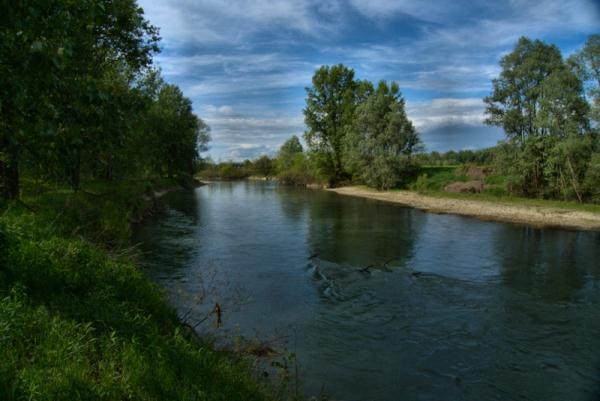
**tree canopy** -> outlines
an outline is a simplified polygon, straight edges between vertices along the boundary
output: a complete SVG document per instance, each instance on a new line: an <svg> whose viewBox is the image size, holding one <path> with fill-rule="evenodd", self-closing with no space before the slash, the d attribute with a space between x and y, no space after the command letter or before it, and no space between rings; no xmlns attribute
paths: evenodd
<svg viewBox="0 0 600 401"><path fill-rule="evenodd" d="M558 48L538 40L520 38L513 51L502 58L500 62L501 69L500 76L492 80L493 92L483 100L487 105L487 124L502 126L509 142L499 149L498 158L502 170L511 177L511 187L514 192L529 196L570 199L574 198L581 202L593 192L586 174L595 159L594 152L598 152L598 140L590 123L590 104L586 100L583 82L594 76L594 67L597 63L594 54L596 40L594 35L588 41L585 47L565 62ZM597 85L588 86L587 90L593 103Z"/></svg>
<svg viewBox="0 0 600 401"><path fill-rule="evenodd" d="M0 176L5 198L19 197L20 175L23 171L66 183L76 190L80 188L81 176L113 179L130 175L192 172L198 153L209 139L207 126L193 114L190 101L184 97L179 89L162 81L158 72L151 69L152 57L158 50L158 30L145 19L143 11L134 0L53 0L44 2L28 1L6 2L1 16L0 37Z"/></svg>
<svg viewBox="0 0 600 401"><path fill-rule="evenodd" d="M420 141L415 128L407 117L404 108L405 104L397 84L381 81L375 91L366 98L364 102L357 106L353 123L348 134L345 138L345 154L348 167L352 174L368 185L380 189L388 189L396 186L411 163L411 157L418 148Z"/></svg>
<svg viewBox="0 0 600 401"><path fill-rule="evenodd" d="M409 156L417 150L418 137L404 110L404 103L397 84L380 83L378 89L374 89L372 83L355 79L353 70L341 64L332 66L323 66L314 73L311 87L307 88L306 107L304 111L306 124L308 128L304 136L307 143L310 156L319 170L319 174L327 179L332 186L341 180L353 178L369 182L379 187L389 187L398 181L402 165L408 164ZM389 179L384 180L384 176L392 174Z"/></svg>

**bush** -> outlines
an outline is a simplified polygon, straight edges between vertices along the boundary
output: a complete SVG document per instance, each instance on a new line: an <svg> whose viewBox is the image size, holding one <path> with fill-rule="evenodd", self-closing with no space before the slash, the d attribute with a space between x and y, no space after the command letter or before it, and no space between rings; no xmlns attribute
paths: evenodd
<svg viewBox="0 0 600 401"><path fill-rule="evenodd" d="M429 185L428 178L427 174L420 174L417 179L415 183L412 185L411 189L415 190L420 193L423 193L427 191Z"/></svg>
<svg viewBox="0 0 600 401"><path fill-rule="evenodd" d="M312 169L306 157L303 153L296 153L293 157L289 168L281 170L278 174L278 178L283 184L292 185L305 186L312 183L319 182L319 181L312 172Z"/></svg>
<svg viewBox="0 0 600 401"><path fill-rule="evenodd" d="M156 400L259 400L270 399L263 385L249 374L248 366L241 362L233 362L204 344L184 337L175 313L167 304L160 290L153 284L129 261L107 257L106 253L83 240L55 237L39 238L39 233L45 230L30 230L16 227L29 227L31 220L21 225L19 217L13 217L8 224L0 221L0 302L0 390L3 400L113 400L117 399Z"/></svg>
<svg viewBox="0 0 600 401"><path fill-rule="evenodd" d="M595 203L600 203L600 153L594 153L591 158L585 177L584 184L584 188L590 200Z"/></svg>

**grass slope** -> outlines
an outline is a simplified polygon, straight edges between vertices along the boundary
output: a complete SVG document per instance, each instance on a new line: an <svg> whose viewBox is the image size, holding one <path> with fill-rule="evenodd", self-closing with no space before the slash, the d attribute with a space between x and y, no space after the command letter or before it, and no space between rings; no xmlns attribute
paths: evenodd
<svg viewBox="0 0 600 401"><path fill-rule="evenodd" d="M8 400L267 400L272 398L267 388L251 374L247 362L216 351L208 345L186 336L174 312L167 304L160 290L145 277L132 262L122 257L111 256L107 249L113 249L128 238L131 218L142 210L142 194L150 189L147 183L129 183L100 196L53 191L24 198L36 215L18 205L5 205L0 220L0 399Z"/></svg>

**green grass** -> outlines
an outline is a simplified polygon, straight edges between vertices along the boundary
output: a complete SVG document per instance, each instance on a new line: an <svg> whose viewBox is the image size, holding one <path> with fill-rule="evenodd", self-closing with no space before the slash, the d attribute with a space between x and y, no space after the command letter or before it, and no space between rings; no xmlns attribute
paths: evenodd
<svg viewBox="0 0 600 401"><path fill-rule="evenodd" d="M487 187L480 193L452 193L444 191L444 187L450 183L458 181L467 181L471 179L463 174L464 170L462 166L421 166L416 179L407 185L407 189L414 190L426 195L442 198L473 200L533 207L555 208L568 210L583 211L595 213L600 213L600 205L585 203L582 204L574 201L548 200L527 198L510 195L507 189L507 177L500 175L491 174L485 177L484 182Z"/></svg>
<svg viewBox="0 0 600 401"><path fill-rule="evenodd" d="M419 169L419 175L427 175L427 189L432 190L439 190L444 188L448 183L458 181L466 181L469 179L465 176L460 174L460 168L457 166L445 166L441 167L433 166L424 166Z"/></svg>
<svg viewBox="0 0 600 401"><path fill-rule="evenodd" d="M18 204L5 204L0 220L0 400L267 400L273 398L268 387L251 373L248 359L216 351L212 346L186 333L159 288L147 279L133 262L123 257L110 256L104 249L118 247L130 232L130 218L143 209L142 194L148 190L148 182L132 182L108 189L100 184L88 185L85 190L108 193L99 197L55 189L23 197L28 207L36 210L35 214ZM98 229L103 235L94 235Z"/></svg>

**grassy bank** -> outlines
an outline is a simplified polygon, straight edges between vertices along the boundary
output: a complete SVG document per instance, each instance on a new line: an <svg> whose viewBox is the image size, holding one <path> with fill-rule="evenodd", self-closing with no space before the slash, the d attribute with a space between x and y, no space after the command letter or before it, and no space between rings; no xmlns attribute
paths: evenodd
<svg viewBox="0 0 600 401"><path fill-rule="evenodd" d="M99 184L87 185L84 192L75 193L55 188L25 196L22 203L2 204L0 223L0 399L7 400L271 400L267 386L252 375L246 359L219 352L191 335L180 323L159 289L146 278L129 258L120 254L131 233L131 221L139 218L153 201L150 194L174 186L172 181L126 182L109 189Z"/></svg>
<svg viewBox="0 0 600 401"><path fill-rule="evenodd" d="M508 177L491 173L479 178L475 177L469 177L467 173L469 166L461 165L454 166L424 166L419 168L418 174L407 183L406 187L421 194L439 198L491 202L537 208L547 208L600 213L600 204L582 203L570 200L562 200L531 198L512 195L508 189ZM456 182L464 182L472 180L481 180L485 187L480 192L474 193L470 192L462 193L448 192L443 190L447 185ZM485 166L475 166L475 168L485 170Z"/></svg>

